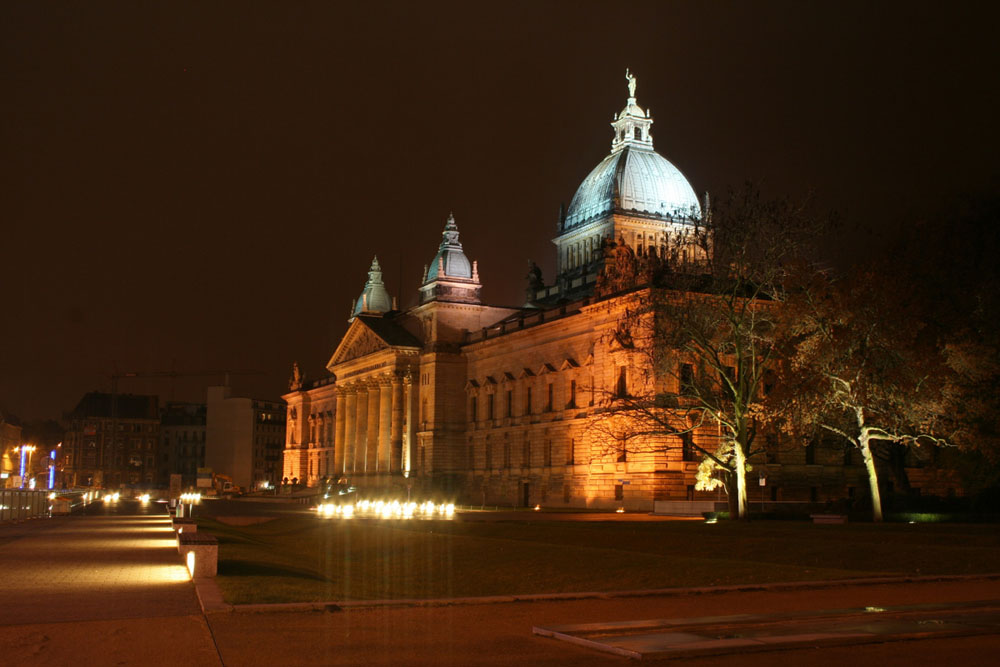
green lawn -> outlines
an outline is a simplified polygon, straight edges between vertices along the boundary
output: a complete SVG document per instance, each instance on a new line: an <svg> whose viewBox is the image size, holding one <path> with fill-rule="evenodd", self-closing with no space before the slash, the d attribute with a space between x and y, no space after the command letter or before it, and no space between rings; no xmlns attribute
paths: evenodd
<svg viewBox="0 0 1000 667"><path fill-rule="evenodd" d="M900 574L956 574L1000 572L1000 527L993 525L924 524L860 524L815 526L809 523L760 521L749 524L688 522L576 522L525 520L499 522L326 520L308 516L293 516L245 527L228 526L208 518L199 518L200 529L216 535L220 543L218 582L228 602L238 603L444 597L618 590L846 578Z"/></svg>

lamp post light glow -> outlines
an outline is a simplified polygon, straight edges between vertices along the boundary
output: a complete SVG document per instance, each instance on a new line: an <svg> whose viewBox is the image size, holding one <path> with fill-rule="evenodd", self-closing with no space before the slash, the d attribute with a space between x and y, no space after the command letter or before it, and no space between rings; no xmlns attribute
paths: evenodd
<svg viewBox="0 0 1000 667"><path fill-rule="evenodd" d="M22 446L14 449L15 452L19 452L20 458L20 476L21 480L20 487L24 489L26 471L30 471L30 458L35 449L35 445L22 445Z"/></svg>
<svg viewBox="0 0 1000 667"><path fill-rule="evenodd" d="M57 450L53 449L50 453L48 488L51 491L54 487L55 473Z"/></svg>

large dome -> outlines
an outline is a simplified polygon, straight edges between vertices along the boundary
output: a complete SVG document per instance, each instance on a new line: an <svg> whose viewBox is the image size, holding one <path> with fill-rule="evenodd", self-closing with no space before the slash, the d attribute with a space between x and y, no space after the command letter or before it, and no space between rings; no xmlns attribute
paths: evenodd
<svg viewBox="0 0 1000 667"><path fill-rule="evenodd" d="M587 176L574 195L566 215L565 228L576 227L614 210L657 217L700 218L701 212L698 200L691 185L678 169L655 151L627 145L608 156Z"/></svg>

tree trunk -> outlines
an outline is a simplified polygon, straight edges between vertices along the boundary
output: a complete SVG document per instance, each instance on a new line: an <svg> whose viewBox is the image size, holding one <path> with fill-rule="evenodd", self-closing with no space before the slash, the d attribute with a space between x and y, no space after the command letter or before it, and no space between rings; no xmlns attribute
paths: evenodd
<svg viewBox="0 0 1000 667"><path fill-rule="evenodd" d="M736 483L736 501L738 509L738 518L746 520L749 519L747 498L746 477L746 458L741 444L737 442L734 445L734 459L733 457L734 469L733 473Z"/></svg>
<svg viewBox="0 0 1000 667"><path fill-rule="evenodd" d="M870 443L867 431L863 427L858 441L868 475L872 505L873 519L874 522L882 522L883 518L876 466L875 461L870 448Z"/></svg>
<svg viewBox="0 0 1000 667"><path fill-rule="evenodd" d="M738 491L734 474L730 470L725 470L723 477L723 482L727 495L727 502L730 520L734 520L738 518L739 514L738 495Z"/></svg>

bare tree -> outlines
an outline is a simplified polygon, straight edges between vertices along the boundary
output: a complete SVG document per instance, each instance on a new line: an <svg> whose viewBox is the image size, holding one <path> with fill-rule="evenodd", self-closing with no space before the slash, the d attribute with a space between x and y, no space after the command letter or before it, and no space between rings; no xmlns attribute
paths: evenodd
<svg viewBox="0 0 1000 667"><path fill-rule="evenodd" d="M679 254L688 261L665 261L653 272L646 271L647 289L634 299L631 310L611 335L637 359L638 380L629 387L614 386L605 397L608 412L595 418L593 428L604 433L604 441L625 451L651 451L683 443L703 456L702 474L715 470L727 490L732 518L748 517L746 477L748 459L758 452L759 412L776 351L775 332L787 267L803 251L805 243L818 228L818 219L804 206L782 201L767 201L751 186L730 194L710 215L705 226L692 228L688 242L698 251ZM696 432L704 435L698 439L689 437Z"/></svg>
<svg viewBox="0 0 1000 667"><path fill-rule="evenodd" d="M860 451L868 476L874 521L883 520L876 458L880 455L904 473L902 456L915 445L947 445L947 427L944 389L949 373L935 340L925 332L905 289L892 276L872 271L860 271L849 279L837 280L822 272L807 271L806 278L789 291L782 312L782 337L785 362L780 365L777 388L765 413L785 430L808 439L818 429L834 435Z"/></svg>

